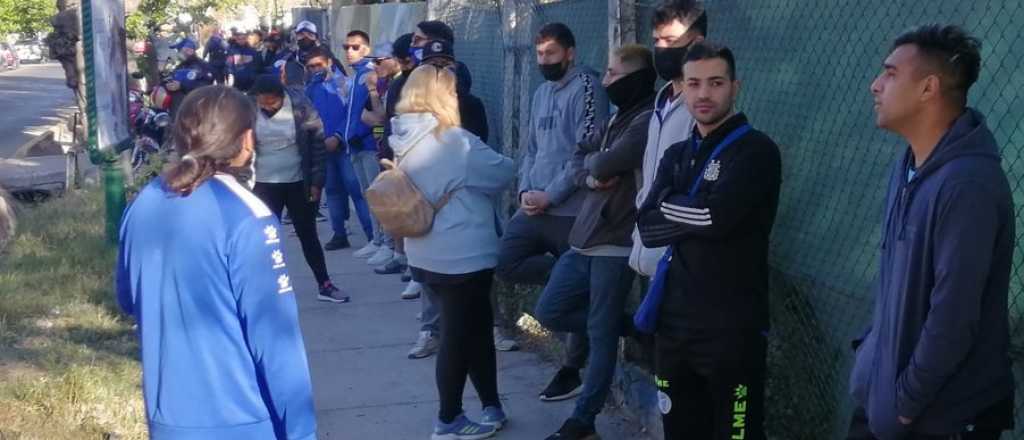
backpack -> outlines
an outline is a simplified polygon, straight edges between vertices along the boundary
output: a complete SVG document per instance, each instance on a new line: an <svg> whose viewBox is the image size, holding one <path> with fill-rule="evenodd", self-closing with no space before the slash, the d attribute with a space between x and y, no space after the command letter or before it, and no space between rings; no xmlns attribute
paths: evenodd
<svg viewBox="0 0 1024 440"><path fill-rule="evenodd" d="M404 171L399 168L393 161L385 159L380 162L385 168L367 189L364 194L373 215L378 221L385 232L395 237L419 237L425 235L431 231L436 213L446 205L457 188L443 195L436 205L429 202Z"/></svg>

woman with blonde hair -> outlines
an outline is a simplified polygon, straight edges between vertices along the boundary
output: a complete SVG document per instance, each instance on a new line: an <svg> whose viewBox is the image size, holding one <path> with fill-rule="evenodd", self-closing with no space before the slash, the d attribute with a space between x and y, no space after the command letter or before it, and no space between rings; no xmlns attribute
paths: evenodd
<svg viewBox="0 0 1024 440"><path fill-rule="evenodd" d="M438 207L431 232L419 237L405 239L405 247L414 280L425 284L441 297L441 340L436 367L436 378L441 404L439 419L435 424L431 440L473 440L492 437L507 421L497 393L495 349L491 331L494 319L490 302L490 292L497 259L499 240L495 225L498 195L513 182L515 167L512 160L495 152L477 137L460 127L455 74L448 69L431 65L424 65L413 71L403 89L392 123L393 133L389 140L401 168L429 201ZM480 423L471 421L463 413L462 400L467 374L481 399L483 410Z"/></svg>

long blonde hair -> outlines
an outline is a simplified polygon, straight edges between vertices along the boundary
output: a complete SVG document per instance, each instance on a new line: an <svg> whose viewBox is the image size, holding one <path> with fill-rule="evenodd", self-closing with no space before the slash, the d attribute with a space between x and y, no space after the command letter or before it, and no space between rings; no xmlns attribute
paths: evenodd
<svg viewBox="0 0 1024 440"><path fill-rule="evenodd" d="M401 91L401 98L396 107L396 113L400 115L407 113L429 113L435 116L439 124L436 132L440 133L449 128L461 126L456 87L456 77L449 69L428 64L424 64L414 70L410 75Z"/></svg>

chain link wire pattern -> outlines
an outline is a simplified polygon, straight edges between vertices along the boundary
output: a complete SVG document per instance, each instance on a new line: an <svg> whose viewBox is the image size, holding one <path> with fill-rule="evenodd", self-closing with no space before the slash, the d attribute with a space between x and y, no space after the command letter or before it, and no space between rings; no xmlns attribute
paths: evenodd
<svg viewBox="0 0 1024 440"><path fill-rule="evenodd" d="M785 179L771 247L773 328L769 353L768 428L772 438L790 440L844 438L852 407L846 384L853 357L849 341L867 328L878 261L883 202L889 167L907 148L900 139L875 127L869 87L896 36L914 26L929 23L958 24L983 41L981 76L970 95L970 105L983 113L1003 152L1003 165L1013 186L1017 218L1017 247L1011 279L1010 304L1012 349L1015 377L1024 379L1024 331L1021 318L1024 307L1024 112L1024 36L1018 24L1024 22L1024 2L1013 0L854 1L842 0L706 0L710 40L732 47L737 59L737 76L743 83L737 107L781 146ZM529 96L542 81L533 58L533 36L542 24L559 20L571 27L577 39L577 61L602 73L608 54L608 1L589 0L530 1L441 0L431 7L439 19L450 23L457 33L456 56L472 70L475 94L487 105L492 145L499 146L509 155L518 156L529 111ZM634 30L637 41L650 45L654 1L640 0L627 5L635 9L635 22L619 24L623 30ZM1017 428L1003 439L1024 440L1024 393L1017 391Z"/></svg>

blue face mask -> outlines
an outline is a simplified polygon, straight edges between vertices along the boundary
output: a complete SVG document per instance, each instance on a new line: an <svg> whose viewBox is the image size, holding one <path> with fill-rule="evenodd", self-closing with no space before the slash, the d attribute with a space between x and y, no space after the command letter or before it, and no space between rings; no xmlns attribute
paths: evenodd
<svg viewBox="0 0 1024 440"><path fill-rule="evenodd" d="M322 71L316 73L312 75L311 80L313 82L323 82L326 80L326 76L327 72L326 71Z"/></svg>
<svg viewBox="0 0 1024 440"><path fill-rule="evenodd" d="M422 47L416 47L414 48L410 48L410 55L415 65L419 65L423 60L423 53L424 51Z"/></svg>

